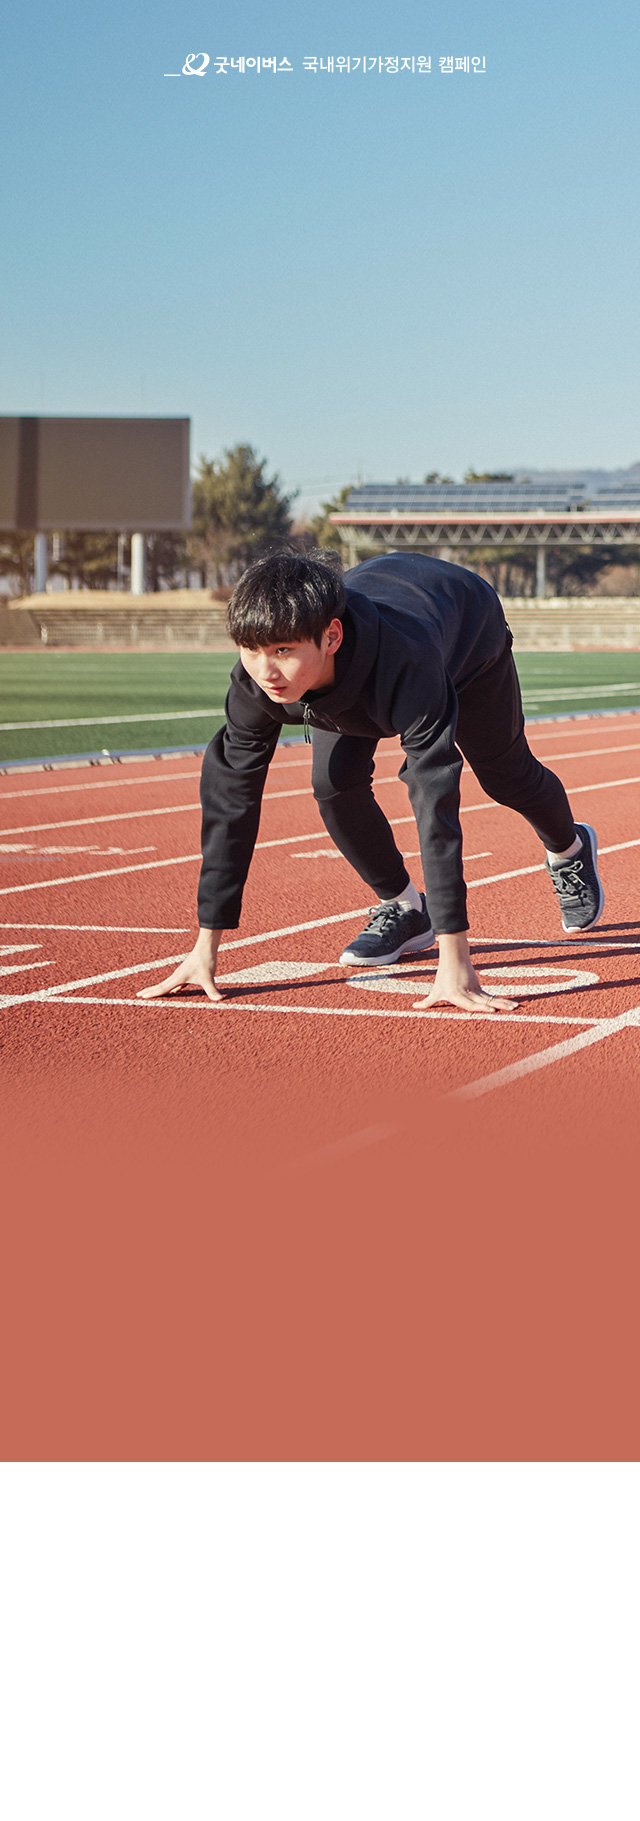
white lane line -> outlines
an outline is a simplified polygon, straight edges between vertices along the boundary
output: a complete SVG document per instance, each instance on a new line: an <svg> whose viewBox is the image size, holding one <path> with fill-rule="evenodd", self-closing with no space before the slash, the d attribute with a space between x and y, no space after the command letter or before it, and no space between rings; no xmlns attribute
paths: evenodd
<svg viewBox="0 0 640 1821"><path fill-rule="evenodd" d="M598 851L599 855L607 853L617 852L627 848L634 847L640 845L640 841L637 837L633 839L607 846L599 847Z"/></svg>
<svg viewBox="0 0 640 1821"><path fill-rule="evenodd" d="M124 820L148 818L191 811L200 814L200 804L197 798L193 803L141 809L131 811L115 812L105 815L89 816L14 827L0 830L0 838L27 833L41 833L56 829L64 829L87 826L95 826Z"/></svg>
<svg viewBox="0 0 640 1821"><path fill-rule="evenodd" d="M80 875L74 875L20 885L0 888L0 896L59 887L72 883L86 882L95 879L114 877L169 866L174 866L202 860L199 854L142 863L129 866L98 870Z"/></svg>
<svg viewBox="0 0 640 1821"><path fill-rule="evenodd" d="M22 930L57 931L79 933L134 933L191 934L190 929L179 926L124 926L84 925L60 925L49 922L41 923L0 922L0 929Z"/></svg>
<svg viewBox="0 0 640 1821"><path fill-rule="evenodd" d="M464 853L464 860L465 864L469 861L487 857L491 857L492 850L486 850L480 853ZM421 850L407 850L403 849L403 858L405 859L417 857L421 859Z"/></svg>
<svg viewBox="0 0 640 1821"><path fill-rule="evenodd" d="M0 837L33 832L43 832L48 830L95 825L130 819L142 819L170 814L189 812L200 813L200 802L197 798L190 803L150 808L142 808L131 811L115 812L100 816L88 816L28 825L22 825L0 830ZM263 801L293 795L309 795L309 791L304 789L299 791L283 792L265 792ZM131 783L144 783L148 780L125 780L117 782ZM400 780L392 779L381 779L377 782L394 782ZM413 817L402 818L410 822ZM185 774L193 777L198 774ZM0 804L4 799L0 795Z"/></svg>
<svg viewBox="0 0 640 1821"><path fill-rule="evenodd" d="M587 717L580 716L582 725L578 728L568 726L565 731L558 723L563 717L554 718L554 725L545 729L534 723L527 723L527 738L529 742L563 739L570 740L584 738L587 731L584 722ZM619 715L615 715L616 723L619 732L636 731L638 722L635 718L625 725L623 717L625 712L621 710ZM591 727L590 737L610 737L612 731L611 720L607 717L605 725Z"/></svg>
<svg viewBox="0 0 640 1821"><path fill-rule="evenodd" d="M200 815L200 805L197 803L121 813L34 825L28 825L0 831L0 837L22 834L29 832L45 832L49 830L85 826L93 827L105 823L118 822L128 819L145 819L149 817L176 813L186 810ZM279 838L256 843L256 849L273 847L301 841L316 839L322 833L321 829L307 835L299 835ZM414 817L407 817L406 821L412 821Z"/></svg>
<svg viewBox="0 0 640 1821"><path fill-rule="evenodd" d="M134 966L63 983L35 993L0 997L0 1006L47 1000L52 994L72 992L75 988L99 984L140 972L156 970L175 965L184 958L184 950L178 955L163 957ZM220 944L218 953L275 940L282 937L332 925L368 915L368 907L312 920L247 937L237 938Z"/></svg>
<svg viewBox="0 0 640 1821"><path fill-rule="evenodd" d="M597 791L610 788L618 788L627 785L640 783L640 777L636 776L612 780L604 782L584 785L579 787L571 786L571 795L588 793L590 791Z"/></svg>
<svg viewBox="0 0 640 1821"><path fill-rule="evenodd" d="M151 723L200 718L220 719L224 720L224 711L213 711L209 706L196 710L144 712L145 713L90 717L38 720L0 723L0 732L12 731L125 724Z"/></svg>
<svg viewBox="0 0 640 1821"><path fill-rule="evenodd" d="M600 756L640 750L640 742L620 744L601 748L580 750L575 752L560 752L547 753L543 755L545 764L553 760L561 760L567 758L573 759L596 756Z"/></svg>
<svg viewBox="0 0 640 1821"><path fill-rule="evenodd" d="M517 949L522 948L555 948L558 953L558 959L567 957L571 952L572 945L566 936L551 938L530 938L477 936L469 935L470 947L490 949L504 947ZM595 955L604 949L624 953L633 953L640 949L640 940L628 940L610 941L595 932L574 937L575 955Z"/></svg>
<svg viewBox="0 0 640 1821"><path fill-rule="evenodd" d="M583 1025L593 1029L594 1020L564 1017L521 1014L473 1013L451 1010L418 1011L370 1008L356 1008L255 1004L226 999L215 1005L203 999L171 997L154 1000L79 995L63 996L59 991L32 996L49 1004L82 1005L129 1006L138 1010L181 1009L188 1012L199 1011L232 1011L264 1014L356 1018L414 1019L424 1023L444 1021L549 1025ZM616 1021L600 1020L602 1024Z"/></svg>
<svg viewBox="0 0 640 1821"><path fill-rule="evenodd" d="M0 1007L6 1008L14 1004L43 1002L58 992L63 993L71 992L75 986L80 988L105 983L109 981L170 966L174 967L184 958L183 953L165 957L160 960L149 961L87 977L78 980L61 983L58 988L52 987L18 995L0 995Z"/></svg>
<svg viewBox="0 0 640 1821"><path fill-rule="evenodd" d="M86 936L93 934L100 936L190 936L190 930L176 923L103 923L0 923L0 929L62 929ZM40 949L40 943L29 943L29 947Z"/></svg>
<svg viewBox="0 0 640 1821"><path fill-rule="evenodd" d="M588 784L581 786L569 785L568 790L571 799L576 795L611 788L619 788L629 784L635 784L640 783L640 777L625 778L610 780L603 783ZM492 800L488 799L480 803L469 805L462 805L460 809L460 815L496 808L506 807ZM390 783L393 780L385 780ZM599 848L600 852L605 850Z"/></svg>
<svg viewBox="0 0 640 1821"><path fill-rule="evenodd" d="M0 803L18 799L29 799L44 796L79 793L97 790L115 790L123 788L142 787L154 784L172 784L177 781L198 780L200 773L196 770L170 774L158 769L157 762L155 773L145 777L110 778L83 783L4 791L0 782Z"/></svg>
<svg viewBox="0 0 640 1821"><path fill-rule="evenodd" d="M110 790L189 780L199 780L201 765L191 770L174 773L158 768L158 762L154 760L154 771L145 776L101 779L58 786L46 786L5 791L0 780L0 802L17 799L64 794L76 794L99 789ZM271 773L299 767L309 764L309 759L292 761L273 761L270 769ZM142 758L140 764L146 763Z"/></svg>
<svg viewBox="0 0 640 1821"><path fill-rule="evenodd" d="M601 1042L618 1033L640 1024L640 1006L613 1018L601 1020L598 1025L505 1067L453 1091L449 1098L460 1100L470 1100L504 1087L529 1074L565 1060L592 1044Z"/></svg>
<svg viewBox="0 0 640 1821"><path fill-rule="evenodd" d="M0 945L0 956L26 952L28 951L32 952L42 947L42 943L13 943Z"/></svg>
<svg viewBox="0 0 640 1821"><path fill-rule="evenodd" d="M480 886L545 870L545 863L520 868L475 880L467 881L467 889L473 889ZM598 851L599 857L605 854L619 851L623 849L640 845L640 837L635 839L607 846L599 846Z"/></svg>
<svg viewBox="0 0 640 1821"><path fill-rule="evenodd" d="M87 882L101 878L110 878L133 873L189 863L201 863L201 853L171 858L123 867L96 870L85 874L25 883L0 889L0 896L12 895L63 886L73 883ZM516 869L467 882L467 889L473 889L485 885L544 870L544 863ZM640 838L599 848L600 855L639 845ZM500 807L499 805L483 805L473 806L473 808ZM315 924L298 926L302 928L320 926ZM318 839L317 834L305 838Z"/></svg>
<svg viewBox="0 0 640 1821"><path fill-rule="evenodd" d="M157 852L155 844L148 844L127 849L117 846L111 846L104 849L94 844L77 844L73 845L49 844L38 846L35 842L25 843L4 843L0 843L0 859L18 863L24 859L69 857L75 855L89 855L98 856L113 855L122 857L140 853Z"/></svg>
<svg viewBox="0 0 640 1821"><path fill-rule="evenodd" d="M587 685L542 687L538 689L522 686L523 705L530 708L542 700L557 701L569 698L583 698L595 700L596 698L640 693L640 684L635 682L604 684L594 687Z"/></svg>
<svg viewBox="0 0 640 1821"><path fill-rule="evenodd" d="M53 966L53 961L24 961L22 963L8 966L0 965L0 976L13 975L22 972Z"/></svg>

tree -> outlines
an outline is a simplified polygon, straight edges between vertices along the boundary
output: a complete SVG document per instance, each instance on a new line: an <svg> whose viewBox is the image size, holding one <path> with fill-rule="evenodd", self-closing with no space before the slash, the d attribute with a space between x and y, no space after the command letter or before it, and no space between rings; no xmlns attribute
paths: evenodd
<svg viewBox="0 0 640 1821"><path fill-rule="evenodd" d="M69 588L74 584L81 589L95 589L104 590L117 579L117 534L112 532L93 533L88 532L67 531L60 535L60 546L58 556L49 560L49 574L63 576Z"/></svg>
<svg viewBox="0 0 640 1821"><path fill-rule="evenodd" d="M19 532L15 533L7 532L0 535L0 576L10 577L10 589L3 592L13 598L27 595L31 590L34 564L34 539L32 533Z"/></svg>
<svg viewBox="0 0 640 1821"><path fill-rule="evenodd" d="M265 477L266 458L260 459L252 445L238 444L219 461L201 457L193 487L193 530L188 540L190 558L201 571L203 586L212 585L219 587L232 584L253 559L288 538L291 528L290 503L295 496L281 493L279 476Z"/></svg>
<svg viewBox="0 0 640 1821"><path fill-rule="evenodd" d="M424 484L440 483L445 484L452 484L452 477L447 475L443 475L438 471L429 471L424 477Z"/></svg>
<svg viewBox="0 0 640 1821"><path fill-rule="evenodd" d="M470 468L464 475L464 481L467 483L480 482L506 482L510 483L514 481L514 476L512 473L500 472L477 472Z"/></svg>
<svg viewBox="0 0 640 1821"><path fill-rule="evenodd" d="M346 549L341 539L338 527L331 524L330 519L332 513L340 513L344 507L348 496L352 490L353 483L349 483L343 487L334 498L326 502L321 502L320 513L310 521L310 528L316 544L320 548L334 549L342 555Z"/></svg>
<svg viewBox="0 0 640 1821"><path fill-rule="evenodd" d="M178 534L164 532L160 533L156 532L146 537L146 592L157 592L163 588L174 589L188 585L189 558L185 539Z"/></svg>

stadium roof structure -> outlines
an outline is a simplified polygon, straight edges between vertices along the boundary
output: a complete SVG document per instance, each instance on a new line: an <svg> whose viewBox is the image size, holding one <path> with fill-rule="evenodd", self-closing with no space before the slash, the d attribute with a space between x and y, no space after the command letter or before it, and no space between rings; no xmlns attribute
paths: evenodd
<svg viewBox="0 0 640 1821"><path fill-rule="evenodd" d="M589 489L583 484L503 482L431 483L418 484L396 483L392 485L371 484L352 489L347 498L341 516L380 514L405 517L409 514L465 515L469 513L552 514L587 510L598 511L630 508L640 515L640 475L638 481Z"/></svg>
<svg viewBox="0 0 640 1821"><path fill-rule="evenodd" d="M621 545L640 545L640 472L637 479L592 487L580 482L445 482L369 484L352 489L341 511L331 514L331 522L338 528L347 568L372 556L402 550L435 554L456 562L502 552L534 548L537 555L538 593L544 594L546 585L545 553L555 546L575 546L584 550Z"/></svg>

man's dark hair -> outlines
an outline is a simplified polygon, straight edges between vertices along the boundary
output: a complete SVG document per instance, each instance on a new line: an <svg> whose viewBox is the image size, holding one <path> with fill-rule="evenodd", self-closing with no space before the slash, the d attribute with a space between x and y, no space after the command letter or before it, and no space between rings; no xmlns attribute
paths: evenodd
<svg viewBox="0 0 640 1821"><path fill-rule="evenodd" d="M334 617L342 618L346 601L338 555L318 551L308 555L281 549L258 559L243 574L235 586L228 606L227 621L229 635L236 645L252 650L294 641L313 641L320 648L323 633Z"/></svg>

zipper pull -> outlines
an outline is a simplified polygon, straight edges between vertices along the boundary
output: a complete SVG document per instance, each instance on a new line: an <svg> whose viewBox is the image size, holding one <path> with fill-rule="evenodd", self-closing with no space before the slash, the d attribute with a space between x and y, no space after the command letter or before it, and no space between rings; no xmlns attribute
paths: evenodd
<svg viewBox="0 0 640 1821"><path fill-rule="evenodd" d="M311 743L310 722L310 710L309 705L305 702L303 705L303 717L304 737L305 743Z"/></svg>

